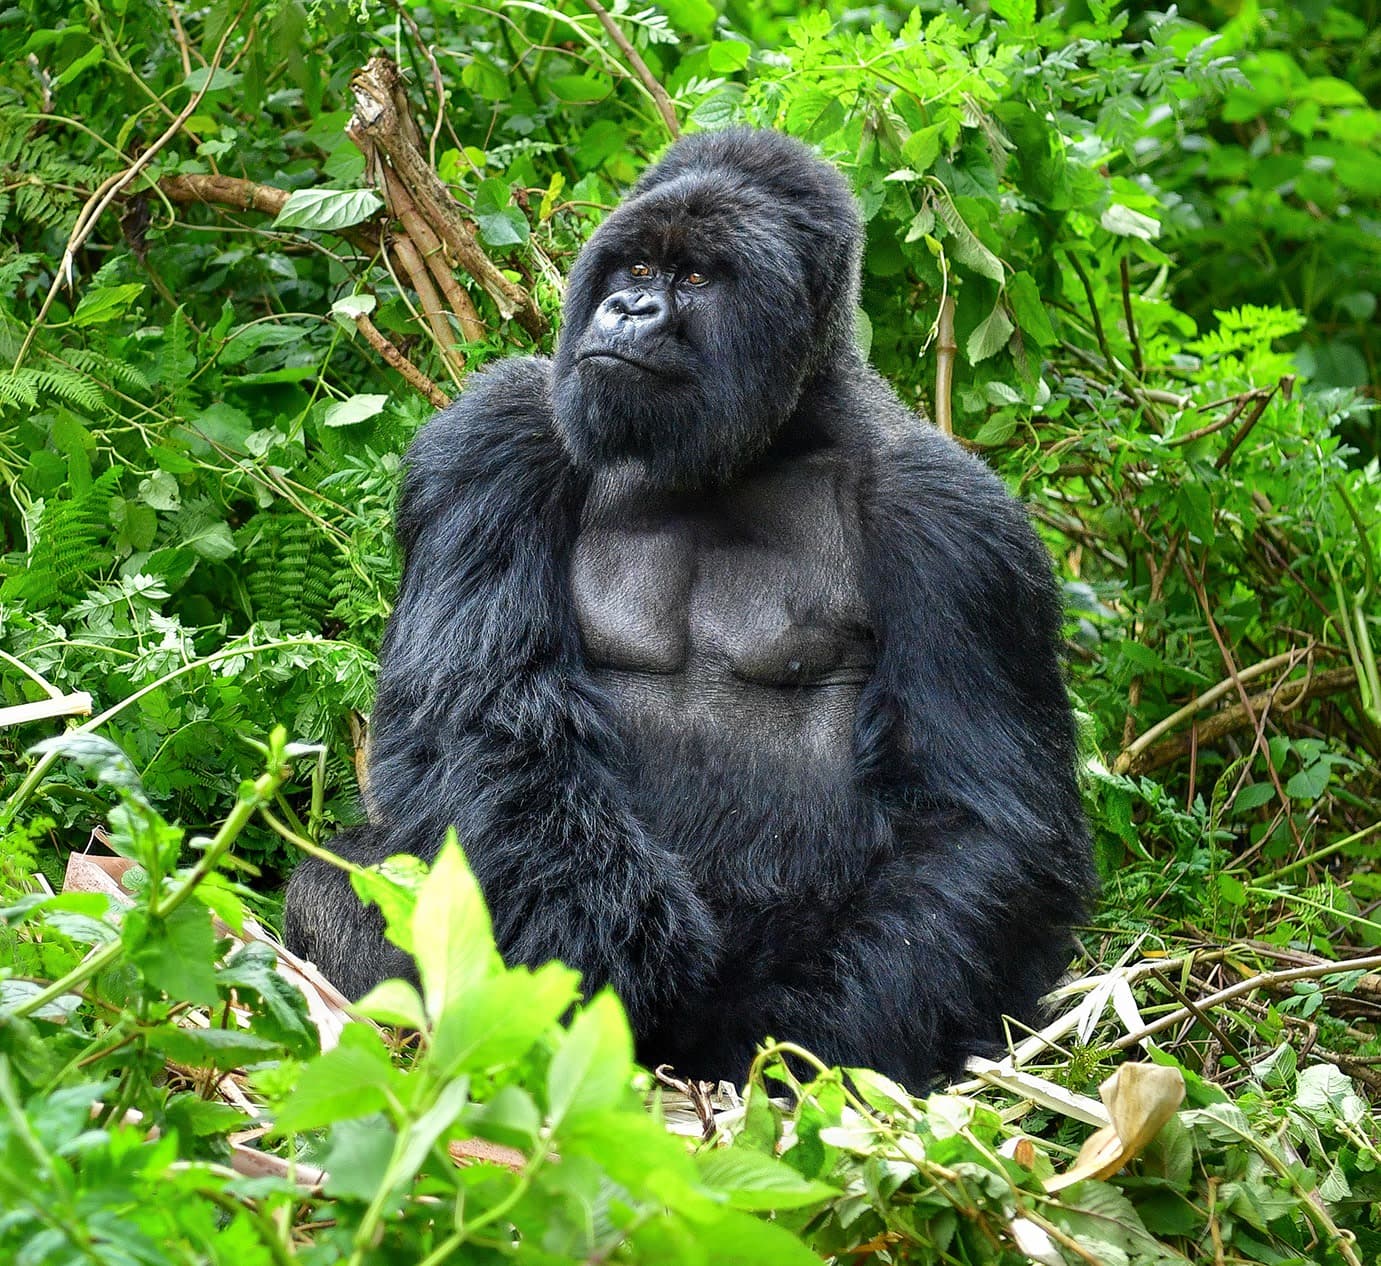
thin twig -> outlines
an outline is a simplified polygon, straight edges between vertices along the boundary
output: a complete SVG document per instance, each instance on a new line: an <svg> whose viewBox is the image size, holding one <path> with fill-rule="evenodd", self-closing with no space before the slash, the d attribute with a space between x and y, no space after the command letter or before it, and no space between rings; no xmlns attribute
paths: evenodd
<svg viewBox="0 0 1381 1266"><path fill-rule="evenodd" d="M586 7L593 13L624 56L632 69L651 97L672 138L679 137L680 131L673 105L666 91L653 75L647 65L604 7L596 0L585 0Z"/></svg>
<svg viewBox="0 0 1381 1266"><path fill-rule="evenodd" d="M1125 253L1119 260L1120 281L1125 324L1132 351L1134 371L1139 379L1144 377L1145 371L1143 354L1132 306L1129 267Z"/></svg>
<svg viewBox="0 0 1381 1266"><path fill-rule="evenodd" d="M1336 962L1326 962L1253 976L1198 1000L1196 1006L1202 1012L1262 988L1269 989L1297 981L1355 972L1366 972L1381 969L1381 954ZM1193 1011L1186 1005L1111 1043L1115 1049L1124 1049L1138 1044L1147 1038L1192 1017Z"/></svg>
<svg viewBox="0 0 1381 1266"><path fill-rule="evenodd" d="M1114 762L1113 769L1114 773L1128 773L1137 765L1139 756L1166 733L1210 706L1237 688L1237 682L1231 679L1225 679L1196 696L1187 703L1148 729L1120 753ZM1282 668L1289 670L1294 668L1302 658L1313 650L1313 646L1277 655L1240 670L1237 676L1238 681L1247 681Z"/></svg>
<svg viewBox="0 0 1381 1266"><path fill-rule="evenodd" d="M425 396L437 408L445 408L450 402L450 398L428 377L409 360L373 323L366 314L357 314L354 319L357 327L367 340L391 367L397 371L412 387Z"/></svg>

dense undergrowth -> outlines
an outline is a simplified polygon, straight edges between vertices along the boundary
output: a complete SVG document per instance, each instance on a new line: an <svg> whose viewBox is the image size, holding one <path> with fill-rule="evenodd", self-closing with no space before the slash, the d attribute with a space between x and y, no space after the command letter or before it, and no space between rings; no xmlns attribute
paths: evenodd
<svg viewBox="0 0 1381 1266"><path fill-rule="evenodd" d="M1381 140L1374 5L1189 7L1188 17L1091 5L815 5L668 0L654 7L561 3L316 6L27 2L0 20L0 1120L0 1259L23 1263L582 1261L1365 1262L1381 1260L1378 1189L1381 683L1377 674L1381 436L1374 412ZM718 1119L733 1145L691 1152L643 1109L617 1004L598 998L563 1024L575 984L564 968L504 972L458 853L436 880L365 878L424 968L421 997L394 988L369 1009L422 1039L355 1025L323 1056L301 995L272 973L263 943L228 946L248 910L272 926L284 871L355 813L361 729L397 567L387 531L402 448L435 404L495 355L550 347L564 268L598 219L678 128L771 124L810 140L849 174L869 220L860 338L903 395L982 452L1031 508L1066 584L1071 685L1081 712L1105 900L1061 1009L1078 1017L1000 1086L918 1102L873 1074L846 1079L778 1046L763 1055L743 1108ZM1093 1089L1131 1054L1184 1072L1186 1105L1121 1173L1047 1189L1100 1117ZM98 893L45 894L108 815L108 843L137 863L130 906ZM403 110L395 133L345 129L362 98ZM304 1166L251 1177L230 1167L240 1144ZM431 184L392 155L409 115ZM479 1140L510 1150L487 1158L450 1146ZM953 385L936 385L954 343Z"/></svg>

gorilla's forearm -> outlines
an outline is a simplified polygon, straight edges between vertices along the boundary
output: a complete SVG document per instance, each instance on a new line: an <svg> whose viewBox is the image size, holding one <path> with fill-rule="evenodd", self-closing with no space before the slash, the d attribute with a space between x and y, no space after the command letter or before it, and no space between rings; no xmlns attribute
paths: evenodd
<svg viewBox="0 0 1381 1266"><path fill-rule="evenodd" d="M647 839L610 770L619 742L601 716L582 664L564 577L575 526L571 509L576 480L553 438L545 404L545 365L532 361L511 361L472 382L461 400L427 427L414 446L397 523L405 558L404 580L386 636L370 744L369 825L347 838L350 859L365 865L404 851L430 860L453 825L494 912L499 946L510 961L536 963L558 956L581 971L588 991L609 982L635 1015L708 972L716 949L716 929L680 862ZM320 915L324 872L308 864L289 892L288 927L312 924L329 933L319 951L338 962L364 952L357 934ZM343 968L355 983L380 971L351 964ZM381 955L381 925L365 937Z"/></svg>
<svg viewBox="0 0 1381 1266"><path fill-rule="evenodd" d="M785 987L778 996L747 999L748 1026L800 1044L828 1063L851 1063L903 1073L913 1091L920 1093L926 1073L955 1077L969 1054L994 1048L1001 1040L1000 1016L1034 1019L1039 999L1069 961L1070 943L1064 928L1081 914L1087 894L1081 878L1051 864L1071 846L1068 842L1005 838L974 824L963 828L947 820L935 826L928 843L880 868L848 907L849 917L828 941L796 950L796 979L809 985Z"/></svg>

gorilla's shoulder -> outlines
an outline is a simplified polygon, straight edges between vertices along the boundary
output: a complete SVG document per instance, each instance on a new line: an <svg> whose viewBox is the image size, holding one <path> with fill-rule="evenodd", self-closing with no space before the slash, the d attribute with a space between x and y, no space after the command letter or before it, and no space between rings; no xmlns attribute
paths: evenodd
<svg viewBox="0 0 1381 1266"><path fill-rule="evenodd" d="M551 362L541 356L507 356L471 377L457 397L422 428L407 450L407 467L414 473L456 474L469 478L547 457L558 445L551 417Z"/></svg>
<svg viewBox="0 0 1381 1266"><path fill-rule="evenodd" d="M932 556L947 556L958 566L966 559L985 571L995 557L1021 573L1040 575L1049 570L1047 557L1026 511L991 467L927 420L905 409L889 389L876 397L873 468L866 500L869 515L883 539L909 541L909 549Z"/></svg>
<svg viewBox="0 0 1381 1266"><path fill-rule="evenodd" d="M537 357L509 357L472 376L458 397L425 425L410 444L405 460L406 472L396 520L397 535L405 544L439 515L447 512L481 516L504 514L564 487L572 468L556 433L552 418L550 361Z"/></svg>
<svg viewBox="0 0 1381 1266"><path fill-rule="evenodd" d="M468 380L455 400L436 414L420 431L414 441L414 448L450 447L458 440L490 435L499 436L516 429L521 431L534 422L544 422L549 428L551 419L552 371L551 362L542 356L505 357L476 373Z"/></svg>

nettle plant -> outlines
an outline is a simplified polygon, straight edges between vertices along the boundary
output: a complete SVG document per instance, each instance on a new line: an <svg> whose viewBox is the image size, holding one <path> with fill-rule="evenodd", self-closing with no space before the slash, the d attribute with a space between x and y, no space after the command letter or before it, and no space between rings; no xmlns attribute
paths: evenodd
<svg viewBox="0 0 1381 1266"><path fill-rule="evenodd" d="M1244 1261L1358 1262L1351 1244L1381 1245L1368 1219L1381 1155L1375 1123L1343 1074L1325 1065L1299 1072L1287 1047L1257 1066L1237 1099L1188 1072L1189 1101L1130 1170L1112 1181L1056 1182L1086 1128L1029 1112L1017 1126L980 1099L948 1094L920 1100L868 1070L827 1070L791 1044L764 1044L739 1111L722 1116L716 1138L701 1145L666 1131L648 1076L634 1067L627 1021L610 993L580 1002L576 974L559 964L507 970L497 954L482 896L453 838L427 875L413 859L353 875L358 891L383 910L392 940L416 958L417 982L388 981L369 994L324 1054L304 997L275 970L270 947L245 941L247 892L234 877L234 849L252 815L267 816L293 762L317 756L277 731L258 749L265 771L241 787L234 809L211 837L187 840L152 809L124 755L91 737L53 743L117 796L109 831L115 851L134 862L122 901L100 893L25 893L6 874L0 920L9 965L0 982L0 1252L24 1266L190 1262L245 1264L493 1261L796 1264L868 1253L891 1261L999 1263L1015 1259L1182 1262L1210 1237ZM1078 1088L1100 1073L1096 1057L1080 1065ZM247 1154L281 1162L245 1166ZM179 868L184 847L199 860Z"/></svg>

